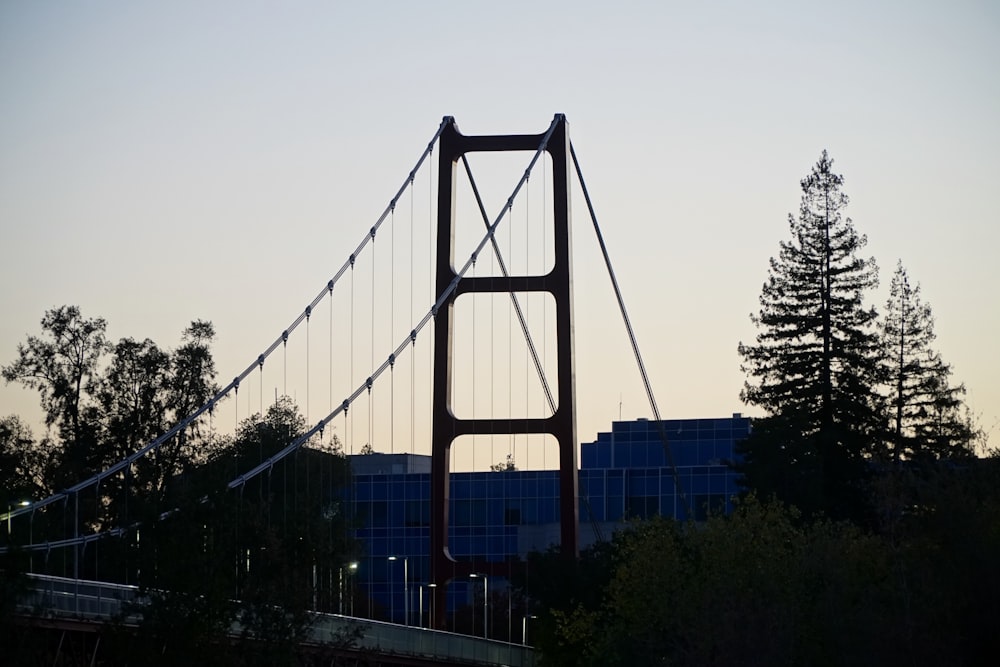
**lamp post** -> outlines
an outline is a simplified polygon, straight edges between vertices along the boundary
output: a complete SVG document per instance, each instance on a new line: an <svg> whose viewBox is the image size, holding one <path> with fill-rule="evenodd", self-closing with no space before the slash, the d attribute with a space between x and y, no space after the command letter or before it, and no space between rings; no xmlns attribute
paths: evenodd
<svg viewBox="0 0 1000 667"><path fill-rule="evenodd" d="M484 594L483 611L484 625L483 634L484 638L488 638L488 576L484 574L473 573L469 575L472 578L482 578L484 583Z"/></svg>
<svg viewBox="0 0 1000 667"><path fill-rule="evenodd" d="M402 557L404 579L403 583L404 599L404 625L408 626L409 622L408 578L408 557ZM391 616L392 616L394 622L394 610L392 610L394 599L391 590L391 579L390 581ZM389 556L387 560L392 561L399 560L398 556Z"/></svg>
<svg viewBox="0 0 1000 667"><path fill-rule="evenodd" d="M354 588L353 579L349 579L349 603L350 615L353 617L355 613L354 606ZM357 570L359 565L357 561L352 561L349 565L349 574L354 574Z"/></svg>
<svg viewBox="0 0 1000 667"><path fill-rule="evenodd" d="M8 537L12 531L11 521L11 517L14 507L27 507L31 505L31 501L26 500L22 500L14 504L8 503L8 510L6 518Z"/></svg>
<svg viewBox="0 0 1000 667"><path fill-rule="evenodd" d="M433 627L435 620L435 592L436 591L432 590L437 588L437 583L430 583L426 585L429 590L429 601L430 605L429 612L430 625ZM422 614L422 608L421 611Z"/></svg>
<svg viewBox="0 0 1000 667"><path fill-rule="evenodd" d="M527 646L527 623L528 619L535 619L538 617L532 613L527 615L523 616L522 625L522 644Z"/></svg>
<svg viewBox="0 0 1000 667"><path fill-rule="evenodd" d="M342 565L339 569L339 612L342 616L344 613L344 568ZM358 568L358 561L353 561L347 564L348 574L349 575L353 574ZM350 597L350 613L353 617L353 593Z"/></svg>

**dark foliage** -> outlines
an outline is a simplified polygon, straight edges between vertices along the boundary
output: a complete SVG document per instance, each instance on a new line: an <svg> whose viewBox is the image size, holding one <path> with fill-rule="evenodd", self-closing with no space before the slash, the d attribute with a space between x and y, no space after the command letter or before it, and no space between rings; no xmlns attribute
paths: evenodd
<svg viewBox="0 0 1000 667"><path fill-rule="evenodd" d="M878 283L876 261L856 256L866 243L843 212L849 200L842 191L843 177L832 172L833 163L825 151L802 183L802 198L798 217L789 215L790 241L781 242L778 258L771 258L769 276L762 289L759 312L752 317L759 331L754 345L739 344L739 351L748 379L740 397L747 403L765 410L769 419L742 444L743 471L749 487L792 503L808 514L823 512L830 516L860 518L856 513L861 505L857 483L864 470L864 460L876 451L881 430L878 394L878 338L873 326L877 313L863 305L863 294Z"/></svg>
<svg viewBox="0 0 1000 667"><path fill-rule="evenodd" d="M101 635L101 654L114 662L153 664L336 664L339 650L355 642L359 630L318 640L312 636L312 611L336 611L340 603L339 571L358 555L342 500L350 483L349 465L336 443L308 442L263 473L230 490L227 484L295 441L306 429L303 418L289 398L281 398L264 413L247 418L231 438L221 439L201 430L195 422L131 465L57 504L19 518L5 536L4 544L36 543L116 529L122 532L76 547L29 555L12 551L0 568L3 604L13 604L24 592L22 572L28 571L138 585L142 597ZM0 497L8 509L26 499L36 499L120 461L176 425L215 394L211 323L195 321L183 334L181 347L166 352L150 340L123 339L112 347L104 340L105 321L84 319L74 306L48 311L42 321L43 334L18 347L18 360L3 369L4 378L38 390L51 430L39 443L16 416L0 420ZM53 654L48 636L38 631L24 646L26 659ZM5 638L18 632L4 624ZM307 651L301 645L306 636L312 640ZM81 653L95 648L83 641Z"/></svg>

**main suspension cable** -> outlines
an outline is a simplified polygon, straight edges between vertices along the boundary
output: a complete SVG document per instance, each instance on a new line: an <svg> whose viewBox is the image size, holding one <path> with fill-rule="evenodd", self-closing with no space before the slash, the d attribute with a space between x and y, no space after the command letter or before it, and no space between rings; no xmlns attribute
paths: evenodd
<svg viewBox="0 0 1000 667"><path fill-rule="evenodd" d="M181 420L173 427L129 456L108 468L64 490L24 507L19 507L7 513L7 518L11 519L67 498L71 495L119 472L179 433L204 413L213 410L217 403L237 389L242 381L269 357L306 318L308 312L314 309L347 270L352 267L356 257L372 239L372 232L377 231L395 206L396 202L411 184L416 173L431 153L442 132L452 121L452 117L445 117L405 180L368 234L362 240L350 257L306 308L280 336L240 374L199 408Z"/></svg>
<svg viewBox="0 0 1000 667"><path fill-rule="evenodd" d="M295 450L306 440L314 434L323 430L327 423L351 405L358 397L371 388L375 380L395 363L396 358L414 341L417 335L453 297L459 283L470 269L486 245L493 237L507 210L511 208L515 199L529 178L532 169L545 150L549 140L557 124L558 118L553 120L541 141L522 177L515 186L504 207L474 250L451 281L417 325L389 356L340 406L321 420L317 424L286 447L252 470L228 483L229 488L240 486L262 472L271 468L276 463Z"/></svg>
<svg viewBox="0 0 1000 667"><path fill-rule="evenodd" d="M453 297L457 287L486 245L493 237L504 216L511 210L515 199L529 178L531 171L545 150L559 119L554 119L541 141L528 166L500 212L470 256L419 322L410 333L378 368L339 406L291 443L246 473L239 475L227 484L228 489L242 488L250 480L264 472L272 470L274 465L295 451L316 434L322 434L327 424L340 414L347 412L351 404L361 395L371 389L373 383L384 371L392 366L398 356L415 341L417 335ZM97 481L118 471L151 449L163 442L203 413L213 407L223 393L219 392L215 397L186 419L159 438L121 462L92 478ZM50 543L26 545L19 548L31 551L47 550L59 546L84 545L95 540L118 535L135 528L136 525L83 535L76 535L72 538ZM65 491L39 502L19 513L23 513L62 499L94 482L89 480ZM237 377L224 391L237 390L240 381L256 367L263 363L264 354L241 375ZM283 334L272 346L272 350L285 340ZM296 325L307 317L304 312L296 321ZM351 255L351 262L343 268L342 272L352 265L355 255ZM325 287L318 299L329 293ZM2 546L0 553L5 553L8 549ZM421 158L421 162L428 153L428 149ZM443 128L446 118L438 132Z"/></svg>

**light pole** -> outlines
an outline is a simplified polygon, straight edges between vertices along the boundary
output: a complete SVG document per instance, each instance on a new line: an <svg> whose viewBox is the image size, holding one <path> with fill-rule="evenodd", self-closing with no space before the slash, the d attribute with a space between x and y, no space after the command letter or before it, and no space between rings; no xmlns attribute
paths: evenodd
<svg viewBox="0 0 1000 667"><path fill-rule="evenodd" d="M30 506L31 502L27 500L19 501L15 504L8 503L8 510L6 518L8 536L10 535L12 530L11 521L11 517L14 507L26 507Z"/></svg>
<svg viewBox="0 0 1000 667"><path fill-rule="evenodd" d="M342 565L339 569L339 612L342 616L344 613L344 568ZM358 569L358 564L355 560L347 564L348 574L349 575L353 574ZM350 612L353 617L353 593L350 598Z"/></svg>
<svg viewBox="0 0 1000 667"><path fill-rule="evenodd" d="M408 587L408 557L402 557L404 580L403 584L404 596L404 625L409 625L409 610ZM391 591L391 578L390 580L390 590L391 610L395 601ZM389 556L387 560L392 561L399 560L398 556ZM394 610L390 612L394 622Z"/></svg>
<svg viewBox="0 0 1000 667"><path fill-rule="evenodd" d="M527 646L527 623L528 619L536 619L538 616L531 614L523 616L522 624L522 644Z"/></svg>
<svg viewBox="0 0 1000 667"><path fill-rule="evenodd" d="M483 634L484 638L488 638L488 576L484 574L473 573L469 575L472 578L482 578L484 583L484 594L483 611L484 625Z"/></svg>
<svg viewBox="0 0 1000 667"><path fill-rule="evenodd" d="M353 617L355 613L354 606L354 586L353 579L349 579L349 603L350 615ZM352 561L349 565L349 575L351 575L357 571L359 565L357 561Z"/></svg>
<svg viewBox="0 0 1000 667"><path fill-rule="evenodd" d="M429 590L429 616L430 624L433 628L435 621L435 590L438 584L433 582L426 585Z"/></svg>

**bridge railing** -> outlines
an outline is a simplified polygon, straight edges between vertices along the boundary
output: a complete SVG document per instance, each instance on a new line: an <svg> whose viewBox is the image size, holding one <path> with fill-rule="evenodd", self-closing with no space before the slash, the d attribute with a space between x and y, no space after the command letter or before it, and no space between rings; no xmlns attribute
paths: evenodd
<svg viewBox="0 0 1000 667"><path fill-rule="evenodd" d="M447 632L328 614L318 614L312 635L316 641L323 641L349 628L361 626L364 632L356 644L359 648L372 650L382 654L401 655L424 658L433 658L452 663L533 667L535 663L535 655L532 647Z"/></svg>
<svg viewBox="0 0 1000 667"><path fill-rule="evenodd" d="M311 641L320 644L358 632L355 648L376 653L439 661L445 663L492 666L535 667L535 654L531 647L452 633L332 614L315 613L310 636ZM45 575L30 575L29 593L19 603L19 611L28 615L74 619L95 622L105 622L119 616L127 604L141 599L138 586L81 580ZM134 614L125 618L126 624L139 622L140 618ZM239 634L239 626L234 624L233 633Z"/></svg>
<svg viewBox="0 0 1000 667"><path fill-rule="evenodd" d="M45 613L49 615L79 618L91 620L109 620L122 612L124 604L132 602L139 597L138 587L126 585L73 579L47 575L30 575L29 594L22 599L19 606L22 611L30 613Z"/></svg>

